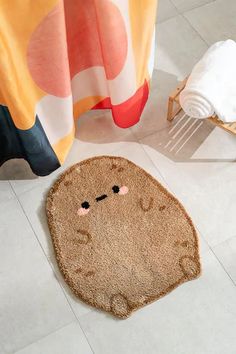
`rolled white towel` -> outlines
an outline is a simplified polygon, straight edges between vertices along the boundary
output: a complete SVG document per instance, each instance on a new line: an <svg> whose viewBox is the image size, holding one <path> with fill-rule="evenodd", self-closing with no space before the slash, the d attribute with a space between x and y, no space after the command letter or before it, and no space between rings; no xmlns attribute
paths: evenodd
<svg viewBox="0 0 236 354"><path fill-rule="evenodd" d="M183 109L189 116L200 119L209 117L215 114L224 122L229 122L236 121L236 42L232 40L228 40L224 41L218 42L211 46L201 59L195 66L187 81L186 87L184 89L180 94L180 104Z"/></svg>

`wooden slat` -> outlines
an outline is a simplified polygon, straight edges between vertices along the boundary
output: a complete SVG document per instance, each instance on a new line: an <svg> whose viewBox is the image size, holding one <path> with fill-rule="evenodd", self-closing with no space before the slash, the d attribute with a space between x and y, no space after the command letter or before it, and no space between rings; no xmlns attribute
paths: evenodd
<svg viewBox="0 0 236 354"><path fill-rule="evenodd" d="M188 77L186 79L181 82L175 90L169 97L168 105L167 118L169 121L173 120L176 116L182 109L179 103L179 97L180 93L185 87ZM208 119L212 123L217 126L235 135L236 135L236 122L230 123L225 123L220 120L217 116L213 116L206 119Z"/></svg>
<svg viewBox="0 0 236 354"><path fill-rule="evenodd" d="M231 130L236 131L236 122L232 124L230 128Z"/></svg>
<svg viewBox="0 0 236 354"><path fill-rule="evenodd" d="M188 77L182 81L172 93L170 96L170 99L171 97L174 101L176 97L179 96L180 93L185 87Z"/></svg>

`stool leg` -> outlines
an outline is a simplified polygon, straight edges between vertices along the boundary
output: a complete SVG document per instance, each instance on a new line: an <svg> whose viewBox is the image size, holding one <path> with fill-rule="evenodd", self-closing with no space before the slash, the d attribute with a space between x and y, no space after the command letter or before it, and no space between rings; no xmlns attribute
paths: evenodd
<svg viewBox="0 0 236 354"><path fill-rule="evenodd" d="M172 121L174 119L173 110L174 101L172 97L169 97L168 105L167 114L167 119L168 121Z"/></svg>

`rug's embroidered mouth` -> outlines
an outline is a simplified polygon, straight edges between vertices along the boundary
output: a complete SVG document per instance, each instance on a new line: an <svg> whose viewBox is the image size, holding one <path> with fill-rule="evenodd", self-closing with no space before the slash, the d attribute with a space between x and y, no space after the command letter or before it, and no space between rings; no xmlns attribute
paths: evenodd
<svg viewBox="0 0 236 354"><path fill-rule="evenodd" d="M66 281L75 294L88 303L123 318L127 317L135 310L160 298L184 282L198 277L201 269L200 265L197 234L191 220L182 206L173 196L152 177L142 169L124 158L102 156L86 160L72 167L63 174L51 189L47 201L47 216L58 262Z"/></svg>
<svg viewBox="0 0 236 354"><path fill-rule="evenodd" d="M106 196L108 195L104 194L96 198L97 203L98 202L108 197Z"/></svg>

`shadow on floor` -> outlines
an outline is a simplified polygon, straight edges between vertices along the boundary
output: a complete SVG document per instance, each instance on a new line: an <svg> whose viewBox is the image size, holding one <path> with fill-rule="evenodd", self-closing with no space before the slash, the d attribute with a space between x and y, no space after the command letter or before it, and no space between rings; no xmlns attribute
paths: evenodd
<svg viewBox="0 0 236 354"><path fill-rule="evenodd" d="M202 120L191 118L181 111L172 122L167 122L167 103L169 94L178 86L179 82L175 76L159 70L154 70L152 89L146 106L142 115L141 121L135 126L130 129L139 141L159 152L175 162L193 163L226 162L234 162L236 159L228 158L198 158L194 157L195 154L208 137L216 128L212 123L207 120ZM110 112L104 113L90 112L88 116L81 117L79 121L79 128L77 131L77 138L81 141L100 144L131 140L129 135L123 136L118 133L120 129L114 126ZM235 139L235 137L229 135L229 139ZM225 131L224 134L230 134ZM155 134L155 139L152 138Z"/></svg>
<svg viewBox="0 0 236 354"><path fill-rule="evenodd" d="M111 114L108 110L100 111L92 111L85 114L78 119L78 127L75 139L80 141L95 144L106 144L118 142L130 142L139 141L144 143L175 162L202 162L234 162L236 159L199 159L192 157L195 153L215 128L211 123L206 120L198 120L188 117L181 112L171 123L166 120L168 95L177 87L179 82L176 76L159 70L154 70L153 76L151 93L140 122L136 126L126 130L116 127L113 122ZM8 160L0 169L0 180L15 180L33 179L37 178L31 170L27 162L23 160ZM155 134L155 139L150 139L146 138Z"/></svg>
<svg viewBox="0 0 236 354"><path fill-rule="evenodd" d="M23 159L13 159L5 162L0 168L0 180L31 180L39 178L32 171L28 163L28 162Z"/></svg>

